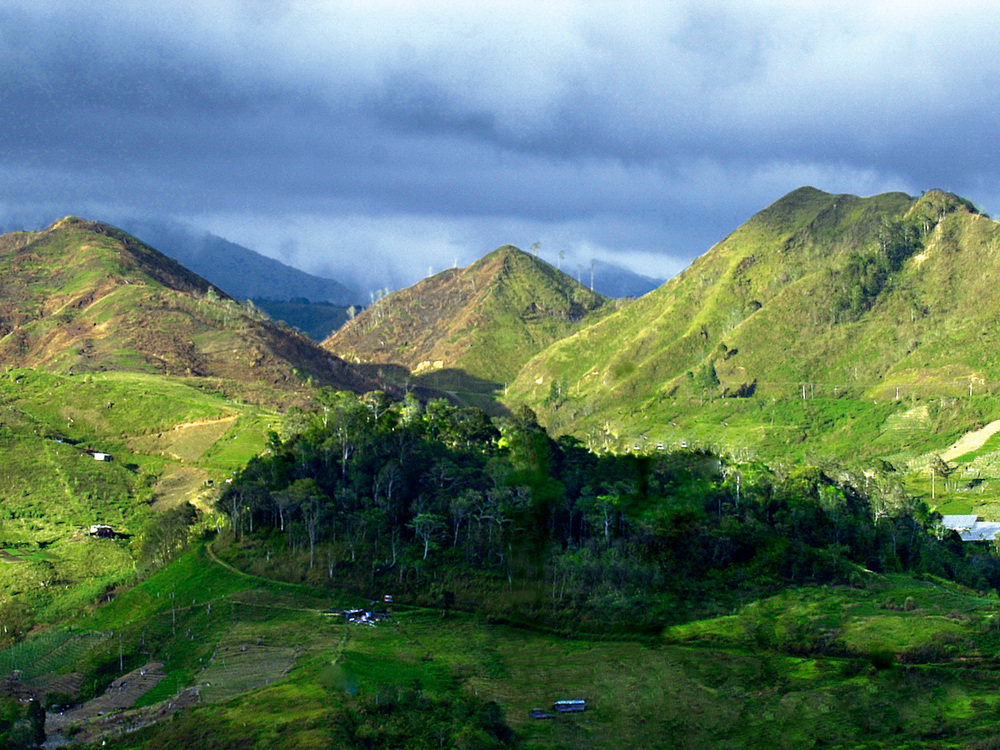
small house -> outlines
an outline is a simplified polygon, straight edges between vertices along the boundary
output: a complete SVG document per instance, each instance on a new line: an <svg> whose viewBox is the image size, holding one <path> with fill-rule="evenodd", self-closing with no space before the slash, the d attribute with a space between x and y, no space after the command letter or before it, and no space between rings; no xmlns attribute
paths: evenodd
<svg viewBox="0 0 1000 750"><path fill-rule="evenodd" d="M100 452L94 452L92 455L96 461L101 461L108 462L113 460L111 454Z"/></svg>
<svg viewBox="0 0 1000 750"><path fill-rule="evenodd" d="M554 702L553 707L555 711L560 713L575 712L581 712L586 710L586 700L560 700Z"/></svg>
<svg viewBox="0 0 1000 750"><path fill-rule="evenodd" d="M114 529L109 525L101 524L90 525L90 535L95 537L104 538L114 538Z"/></svg>

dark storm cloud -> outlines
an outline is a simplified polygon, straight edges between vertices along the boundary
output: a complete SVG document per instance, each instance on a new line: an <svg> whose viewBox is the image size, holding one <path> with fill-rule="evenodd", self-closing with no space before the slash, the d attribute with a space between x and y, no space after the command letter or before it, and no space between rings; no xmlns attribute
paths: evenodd
<svg viewBox="0 0 1000 750"><path fill-rule="evenodd" d="M86 4L44 0L30 5L0 1L0 225L82 212L103 219L143 215L183 220L303 267L337 274L360 254L379 278L407 284L430 267L466 263L502 243L540 241L552 260L562 250L573 263L617 259L647 273L675 272L754 212L801 184L860 194L941 187L963 193L988 209L999 206L993 138L1000 70L992 52L997 23L970 5L881 2L843 3L741 2L534 3L188 2L153 5L96 0Z"/></svg>

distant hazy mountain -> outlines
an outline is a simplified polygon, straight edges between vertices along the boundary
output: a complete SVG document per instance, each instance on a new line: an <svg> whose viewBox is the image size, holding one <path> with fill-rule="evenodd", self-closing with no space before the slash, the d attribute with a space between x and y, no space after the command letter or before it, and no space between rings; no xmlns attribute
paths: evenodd
<svg viewBox="0 0 1000 750"><path fill-rule="evenodd" d="M255 298L252 303L265 312L273 319L282 321L292 326L316 342L322 342L330 336L349 319L349 308L342 305L335 305L325 302L311 302L303 298L295 298L291 300L279 300Z"/></svg>
<svg viewBox="0 0 1000 750"><path fill-rule="evenodd" d="M601 261L597 261L594 266L593 281L593 290L604 296L619 299L633 297L640 297L664 284L666 279L653 278L639 274L619 266ZM571 272L567 269L567 273L580 281L584 285L590 287L591 279L591 269L589 265Z"/></svg>
<svg viewBox="0 0 1000 750"><path fill-rule="evenodd" d="M363 300L360 294L335 280L314 276L210 233L199 234L158 222L123 222L129 231L138 235L164 253L200 275L236 299L264 299L282 301L304 298L312 302L325 302L343 306L358 304Z"/></svg>

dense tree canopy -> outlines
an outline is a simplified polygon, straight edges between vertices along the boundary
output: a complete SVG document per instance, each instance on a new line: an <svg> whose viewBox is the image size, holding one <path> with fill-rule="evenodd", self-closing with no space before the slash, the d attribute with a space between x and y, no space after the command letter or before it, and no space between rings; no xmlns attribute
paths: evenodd
<svg viewBox="0 0 1000 750"><path fill-rule="evenodd" d="M817 468L802 468L786 476L759 464L736 464L702 452L659 453L654 456L593 454L571 436L552 441L526 407L495 421L477 409L455 407L440 399L423 405L412 397L394 404L382 394L354 395L325 391L315 412L298 414L284 440L273 434L268 454L251 462L225 492L221 502L248 557L266 547L273 572L373 593L383 589L406 593L413 600L480 609L500 616L599 628L615 624L656 626L720 608L793 584L862 582L867 572L907 570L953 578L982 590L1000 584L1000 571L991 553L967 550L955 535L942 534L926 507L878 483L835 480Z"/></svg>

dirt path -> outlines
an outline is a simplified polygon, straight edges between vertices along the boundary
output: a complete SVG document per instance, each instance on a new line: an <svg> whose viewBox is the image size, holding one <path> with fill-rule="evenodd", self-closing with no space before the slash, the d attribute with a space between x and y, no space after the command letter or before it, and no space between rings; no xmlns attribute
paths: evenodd
<svg viewBox="0 0 1000 750"><path fill-rule="evenodd" d="M210 560L227 570L240 576L247 578L257 578L254 576L236 568L218 558L214 550L212 541L204 546Z"/></svg>
<svg viewBox="0 0 1000 750"><path fill-rule="evenodd" d="M187 429L193 427L198 427L229 422L234 422L238 417L238 415L232 415L216 419L198 421L176 424L171 429L175 431Z"/></svg>
<svg viewBox="0 0 1000 750"><path fill-rule="evenodd" d="M963 436L946 451L940 455L944 461L952 461L969 452L977 449L983 446L988 439L998 432L1000 432L1000 420L995 420L978 430L968 433Z"/></svg>

